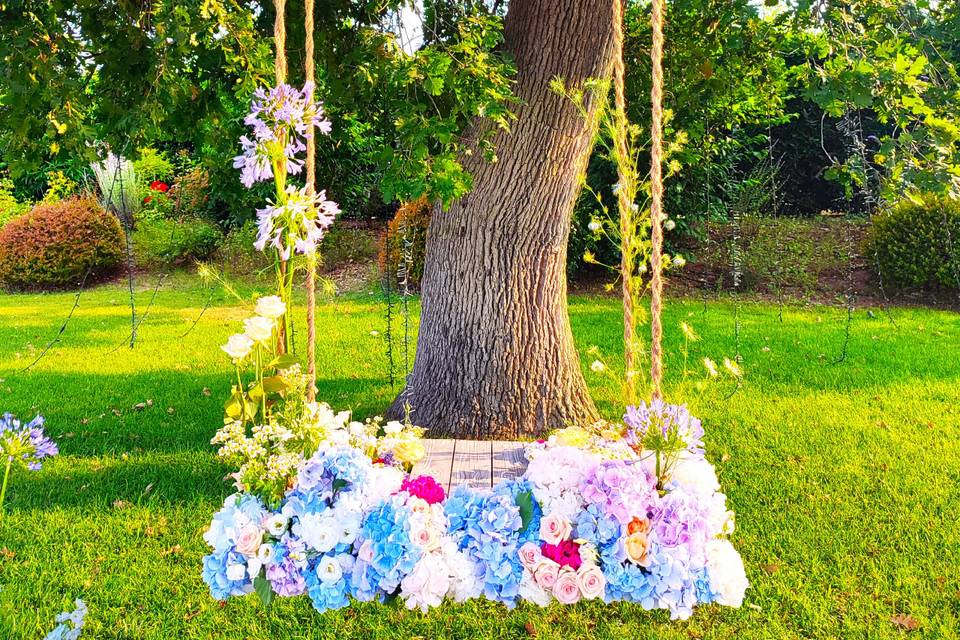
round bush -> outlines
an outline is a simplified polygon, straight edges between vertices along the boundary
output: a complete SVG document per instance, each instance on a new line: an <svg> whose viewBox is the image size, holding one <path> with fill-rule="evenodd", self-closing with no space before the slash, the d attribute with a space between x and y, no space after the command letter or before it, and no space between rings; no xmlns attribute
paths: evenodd
<svg viewBox="0 0 960 640"><path fill-rule="evenodd" d="M874 216L868 248L871 257L875 258L884 283L905 288L922 287L956 289L960 288L960 201L940 196L925 196L920 203L905 199L886 212Z"/></svg>
<svg viewBox="0 0 960 640"><path fill-rule="evenodd" d="M0 229L0 283L10 288L26 289L53 288L78 284L89 271L90 277L101 276L120 265L124 252L124 237L118 219L103 210L93 198L72 198L54 203L41 203L26 214L13 220Z"/></svg>
<svg viewBox="0 0 960 640"><path fill-rule="evenodd" d="M378 255L378 261L382 277L395 287L399 282L398 274L401 270L401 266L406 265L409 284L415 287L419 285L423 275L427 231L431 214L431 207L426 198L402 204L389 224L386 231L381 238Z"/></svg>

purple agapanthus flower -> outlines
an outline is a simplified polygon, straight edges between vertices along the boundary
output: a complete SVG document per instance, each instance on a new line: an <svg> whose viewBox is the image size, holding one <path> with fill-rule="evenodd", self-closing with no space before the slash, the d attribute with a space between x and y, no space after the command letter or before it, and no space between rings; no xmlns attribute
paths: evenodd
<svg viewBox="0 0 960 640"><path fill-rule="evenodd" d="M634 449L647 448L645 444L651 436L667 441L678 439L685 449L696 455L703 455L703 441L704 431L700 420L693 416L685 405L666 404L662 399L654 399L648 404L642 401L636 406L628 406L623 419L628 428L625 439Z"/></svg>
<svg viewBox="0 0 960 640"><path fill-rule="evenodd" d="M24 425L16 417L9 413L5 413L0 420L0 451L7 460L21 463L28 469L34 471L41 469L43 459L55 456L59 453L56 443L45 434L44 429L45 420L42 416L38 415L30 422Z"/></svg>
<svg viewBox="0 0 960 640"><path fill-rule="evenodd" d="M281 84L270 89L258 88L254 94L250 111L243 121L253 130L253 140L244 135L240 139L242 154L234 158L234 167L240 169L242 183L249 188L256 182L273 179L273 161L284 158L287 174L297 174L302 170L303 161L296 156L306 149L305 141L312 136L314 128L327 135L331 130L331 122L324 117L323 106L313 100L313 84L307 83L301 91L287 84Z"/></svg>
<svg viewBox="0 0 960 640"><path fill-rule="evenodd" d="M268 246L277 250L283 260L288 260L293 253L306 254L315 252L326 231L332 224L340 209L336 203L326 199L326 191L310 194L305 190L289 186L286 191L286 201L279 205L271 204L257 211L258 235L253 247L259 251L264 251Z"/></svg>

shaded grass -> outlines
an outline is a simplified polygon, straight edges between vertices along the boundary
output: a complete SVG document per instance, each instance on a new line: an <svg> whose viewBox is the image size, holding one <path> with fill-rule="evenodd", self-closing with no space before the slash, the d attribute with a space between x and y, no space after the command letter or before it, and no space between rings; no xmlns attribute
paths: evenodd
<svg viewBox="0 0 960 640"><path fill-rule="evenodd" d="M230 380L229 364L218 348L247 312L221 292L191 332L183 338L210 294L190 276L177 276L162 287L134 349L113 350L129 332L129 311L122 286L106 286L87 292L61 341L31 371L21 372L52 337L73 302L71 294L0 296L0 408L26 416L41 410L63 453L37 474L15 473L0 531L0 613L0 638L39 638L53 626L53 617L79 596L90 604L89 638L249 638L279 640L314 637L526 638L532 628L540 638L833 638L896 638L903 634L890 620L896 613L912 616L920 625L914 636L955 639L960 622L960 357L960 319L955 313L896 308L896 328L879 312L856 311L845 362L832 364L842 350L844 311L826 307L788 308L780 324L775 307L747 302L739 307L745 386L734 393L729 383L709 386L701 396L683 381L679 321L691 322L704 339L690 346L690 369L705 355L718 360L735 353L732 302L672 300L666 308L668 388L688 399L707 426L707 450L739 519L735 538L753 584L743 609L702 607L688 623L670 623L663 612L646 612L637 606L588 604L543 610L524 605L511 612L485 601L446 606L425 616L377 603L319 616L304 598L280 601L267 612L252 598L213 602L199 576L203 529L229 490L208 440L219 425ZM324 304L318 311L320 395L336 407L371 416L386 407L395 393L386 382L382 306L374 295L354 294ZM618 383L610 376L587 370L596 350L615 371L620 332L616 301L578 296L571 301L571 319L588 381L603 413L614 418L621 412ZM144 287L137 304L146 305L153 287Z"/></svg>

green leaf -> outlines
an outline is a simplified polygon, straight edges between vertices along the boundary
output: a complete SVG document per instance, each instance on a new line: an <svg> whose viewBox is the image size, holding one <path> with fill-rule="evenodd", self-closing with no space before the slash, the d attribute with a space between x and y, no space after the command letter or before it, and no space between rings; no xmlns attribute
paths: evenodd
<svg viewBox="0 0 960 640"><path fill-rule="evenodd" d="M299 362L295 355L287 353L288 354L282 354L276 357L268 363L267 368L288 369Z"/></svg>
<svg viewBox="0 0 960 640"><path fill-rule="evenodd" d="M533 518L534 510L533 497L531 491L526 491L518 494L516 498L516 503L519 508L521 519L521 533L525 532L529 526Z"/></svg>
<svg viewBox="0 0 960 640"><path fill-rule="evenodd" d="M286 390L288 386L285 380L279 376L271 376L273 377L264 378L262 384L263 390L267 393L277 393Z"/></svg>
<svg viewBox="0 0 960 640"><path fill-rule="evenodd" d="M262 571L254 580L254 587L256 592L264 606L265 607L269 607L273 599L274 595L270 582L265 577Z"/></svg>

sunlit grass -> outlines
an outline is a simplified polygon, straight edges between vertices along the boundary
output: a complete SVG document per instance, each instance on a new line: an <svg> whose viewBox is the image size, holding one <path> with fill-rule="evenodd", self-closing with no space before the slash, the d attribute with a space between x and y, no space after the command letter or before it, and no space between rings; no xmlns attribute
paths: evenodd
<svg viewBox="0 0 960 640"><path fill-rule="evenodd" d="M958 314L917 309L893 309L896 326L879 310L855 312L845 362L834 364L843 348L845 311L826 307L788 307L781 324L774 306L750 302L738 306L745 384L738 392L728 380L688 398L707 426L707 448L738 518L737 543L753 585L741 610L704 607L687 623L674 623L632 605L581 604L567 609L522 606L512 612L484 601L445 607L426 616L389 606L366 604L320 616L305 598L281 601L265 612L253 597L220 604L210 598L199 576L203 529L229 489L208 440L221 422L222 403L230 384L229 363L218 348L245 313L236 301L219 291L192 331L183 335L201 313L210 293L192 277L178 276L163 286L140 329L135 349L120 348L131 328L124 287L112 284L86 293L61 339L30 371L22 372L54 336L73 303L73 294L0 296L0 408L26 416L42 411L63 453L37 474L15 473L0 527L0 638L34 640L53 627L53 617L79 597L89 603L88 638L248 638L278 640L311 637L525 638L534 629L539 637L716 638L901 637L890 617L908 614L920 624L917 636L955 639L960 622L960 330ZM396 391L386 382L383 306L377 297L360 293L326 303L318 311L320 388L323 399L364 416L384 410ZM679 389L681 319L693 324L704 340L691 345L690 368L699 374L700 359L735 355L734 306L730 300L702 302L670 301L666 313L669 389ZM595 346L611 371L617 369L620 330L616 300L578 297L571 300L571 319L582 355ZM614 378L588 370L593 354L582 356L585 374L603 413L615 418L621 410ZM153 286L137 292L137 307L146 308Z"/></svg>

